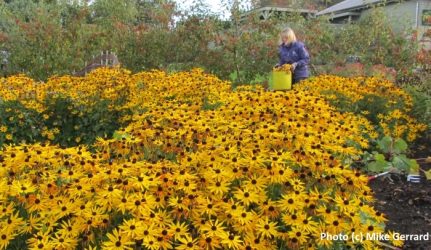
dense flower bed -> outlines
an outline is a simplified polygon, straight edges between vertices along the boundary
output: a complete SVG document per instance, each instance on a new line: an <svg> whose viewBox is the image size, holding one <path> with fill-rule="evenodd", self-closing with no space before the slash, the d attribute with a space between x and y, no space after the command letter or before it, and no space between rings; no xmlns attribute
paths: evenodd
<svg viewBox="0 0 431 250"><path fill-rule="evenodd" d="M391 136L395 138L403 138L410 142L415 140L420 132L425 130L425 124L419 124L409 113L413 106L412 98L402 89L397 87L391 82L379 77L368 77L370 78L361 77L347 78L328 75L311 79L299 87L299 89L311 91L314 94L320 94L340 111L352 112L367 117L376 127L376 131L382 136Z"/></svg>
<svg viewBox="0 0 431 250"><path fill-rule="evenodd" d="M128 120L128 125L116 131L112 137L98 137L95 144L72 147L60 147L48 142L6 146L0 153L0 249L8 247L39 249L68 249L101 247L105 249L234 249L315 249L353 248L361 246L368 250L380 247L378 240L350 241L333 241L321 239L321 234L384 233L385 216L372 208L373 197L364 175L350 168L349 162L356 159L369 146L369 139L379 137L372 123L363 116L349 112L341 112L318 93L307 89L308 84L350 82L355 80L325 76L296 87L290 92L267 92L259 87L240 87L232 91L230 84L205 73L198 69L169 75L159 71L143 72L133 75L126 71L101 69L84 78L54 77L45 83L36 83L22 76L3 79L0 92L2 100L16 101L37 114L47 112L46 95L61 95L85 107L92 107L92 102L101 99L109 100L108 110L129 110L118 119ZM2 125L6 135L15 128ZM395 240L390 244L398 245L403 244ZM63 136L60 130L55 136ZM38 86L32 90L27 86Z"/></svg>

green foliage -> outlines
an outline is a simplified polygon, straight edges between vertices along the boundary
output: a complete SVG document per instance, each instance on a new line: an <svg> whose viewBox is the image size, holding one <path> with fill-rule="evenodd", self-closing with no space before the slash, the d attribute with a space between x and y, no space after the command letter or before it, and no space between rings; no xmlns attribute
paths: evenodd
<svg viewBox="0 0 431 250"><path fill-rule="evenodd" d="M306 33L304 33L302 39L305 40L305 43L310 54L312 63L316 65L326 65L330 64L332 65L338 61L342 61L343 60L339 57L346 53L340 53L339 49L333 46L341 42L340 41L336 34L338 32L336 28L324 19L321 17L317 19L311 20L305 23L303 29L299 26L298 30L305 30Z"/></svg>
<svg viewBox="0 0 431 250"><path fill-rule="evenodd" d="M98 24L105 25L111 25L116 23L114 22L128 23L132 23L136 20L138 13L136 7L136 0L95 0L91 7L93 12L92 17L92 21Z"/></svg>
<svg viewBox="0 0 431 250"><path fill-rule="evenodd" d="M115 0L96 0L90 5L82 1L33 1L15 0L3 3L0 12L0 48L6 48L10 53L8 74L23 72L36 79L44 80L50 75L65 74L81 70L91 57L103 51L108 50L116 52L122 65L135 72L154 68L172 70L179 70L201 67L223 79L229 79L229 74L233 71L237 71L237 81L244 83L252 81L259 75L266 75L278 60L278 33L286 24L295 30L299 39L304 41L310 53L312 65L324 65L324 67L312 67L312 74L330 72L338 66L345 64L345 60L348 55L358 55L366 65L383 65L395 68L399 72L403 72L415 64L416 43L405 39L409 31L395 33L382 11L377 9L367 16L354 23L340 27L330 24L324 17L306 19L298 14L277 15L262 21L258 13L245 15L240 8L241 1L228 2L226 6L231 12L231 20L221 20L200 2L196 2L191 12L181 14L173 1ZM339 74L348 71L340 70Z"/></svg>
<svg viewBox="0 0 431 250"><path fill-rule="evenodd" d="M102 43L104 39L100 34L101 30L100 27L86 23L91 11L85 6L69 5L53 2L49 3L42 2L27 4L24 10L18 9L21 5L21 1L13 1L5 5L5 9L0 18L4 20L3 32L7 34L7 38L3 43L3 47L10 52L8 69L9 73L23 72L32 77L43 80L52 75L70 73L74 70L78 70L82 68L86 59L91 57Z"/></svg>
<svg viewBox="0 0 431 250"><path fill-rule="evenodd" d="M222 106L224 104L221 102L216 102L212 103L207 99L209 98L205 98L203 103L202 108L204 110L215 110Z"/></svg>
<svg viewBox="0 0 431 250"><path fill-rule="evenodd" d="M120 118L131 113L127 110L121 111L113 110L109 108L110 102L106 100L99 100L91 105L78 105L70 99L60 97L54 98L47 98L45 105L47 108L42 114L32 109L27 108L17 101L0 102L0 127L4 126L8 128L3 134L0 130L0 148L6 144L14 143L15 144L24 142L27 143L46 141L48 140L55 144L68 147L83 144L91 145L97 137L108 137L112 136L114 132L126 124L120 123ZM58 134L53 134L53 138L49 138L46 133L57 129ZM12 136L9 139L7 135Z"/></svg>
<svg viewBox="0 0 431 250"><path fill-rule="evenodd" d="M415 160L409 159L406 155L408 147L407 143L401 138L396 139L386 136L376 142L376 150L371 153L365 153L363 160L365 164L365 169L371 172L378 172L376 173L387 171L402 173L417 173L419 170L419 166Z"/></svg>
<svg viewBox="0 0 431 250"><path fill-rule="evenodd" d="M258 73L250 77L250 79L246 80L241 80L243 79L238 76L244 76L246 72L242 71L234 71L229 74L229 79L232 83L232 88L234 89L239 86L242 85L255 85L257 84L264 85L272 81L272 79L270 75L270 73Z"/></svg>
<svg viewBox="0 0 431 250"><path fill-rule="evenodd" d="M5 144L27 142L25 143L29 143L43 139L40 129L43 127L42 119L42 115L36 111L25 107L17 101L8 101L4 102L0 100L0 128L5 127L8 129L5 131L0 131L0 148Z"/></svg>
<svg viewBox="0 0 431 250"><path fill-rule="evenodd" d="M406 85L405 90L409 93L413 100L413 107L410 113L414 118L418 121L427 125L428 127L428 134L431 135L431 95L417 86L407 86Z"/></svg>
<svg viewBox="0 0 431 250"><path fill-rule="evenodd" d="M233 72L229 74L229 79L233 82L237 82L239 80L239 76L241 73L242 72L234 71Z"/></svg>
<svg viewBox="0 0 431 250"><path fill-rule="evenodd" d="M354 103L350 98L346 96L342 93L334 90L326 90L321 93L325 96L335 95L336 97L337 98L329 99L328 101L331 105L335 107L341 112L349 112L358 113L359 111L358 107Z"/></svg>
<svg viewBox="0 0 431 250"><path fill-rule="evenodd" d="M269 74L259 74L259 73L254 76L254 77L250 82L250 84L260 84L268 80L269 76Z"/></svg>
<svg viewBox="0 0 431 250"><path fill-rule="evenodd" d="M371 121L374 125L378 125L379 124L379 120L378 115L381 114L386 115L395 108L391 107L387 107L387 105L388 99L378 95L372 94L368 94L363 97L363 98L356 102L356 110L359 114L360 111L367 111L366 118Z"/></svg>
<svg viewBox="0 0 431 250"><path fill-rule="evenodd" d="M331 98L327 99L330 104L337 108L338 111L343 112L349 112L364 116L369 120L381 137L385 136L381 121L381 117L379 116L389 117L394 110L402 110L403 112L408 110L405 100L402 96L384 96L381 94L364 94L361 98L356 101L351 100L350 98L335 90L326 90L321 93L325 96L331 96L333 95L337 98ZM404 118L399 119L392 119L387 124L392 130L396 124L406 123L408 121ZM402 134L403 139L407 139L407 134ZM381 89L379 93L384 93L385 89Z"/></svg>
<svg viewBox="0 0 431 250"><path fill-rule="evenodd" d="M414 57L411 53L415 50L415 43L410 42L405 38L406 34L400 33L396 33L382 9L383 8L374 8L370 14L362 18L355 24L343 27L341 31L338 35L343 42L337 44L346 55L355 55L360 56L363 62L367 64L381 64L392 67L396 67L398 69L408 67L413 63ZM401 20L398 26L403 27ZM404 27L404 32L410 32Z"/></svg>
<svg viewBox="0 0 431 250"><path fill-rule="evenodd" d="M403 74L407 70L412 68L416 61L417 49L418 45L416 41L408 38L412 36L413 32L402 20L394 21L390 21L381 8L374 8L368 15L364 15L358 20L347 25L327 25L323 20L319 21L315 20L315 27L306 27L313 32L306 33L306 37L313 63L320 65L330 65L327 67L318 67L320 73L333 73L348 76L373 73L372 65L383 65L394 69L393 73ZM363 69L355 69L351 67L346 70L345 69L337 70L337 67L346 65L346 58L349 56L357 56L362 64ZM365 72L369 68L369 72Z"/></svg>
<svg viewBox="0 0 431 250"><path fill-rule="evenodd" d="M70 99L59 97L61 98L56 98L48 99L46 104L47 106L46 114L49 114L49 118L45 122L47 127L52 129L56 128L62 133L56 137L53 142L67 147L78 145L83 143L89 145L93 143L97 137L108 137L112 136L114 132L121 127L120 118L126 114L115 110L109 109L110 102L107 100L100 100L90 106L84 105L78 105Z"/></svg>

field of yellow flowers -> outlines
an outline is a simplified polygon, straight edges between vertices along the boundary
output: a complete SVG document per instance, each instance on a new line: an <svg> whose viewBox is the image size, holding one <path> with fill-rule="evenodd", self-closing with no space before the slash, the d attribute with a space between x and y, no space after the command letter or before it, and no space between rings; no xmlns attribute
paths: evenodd
<svg viewBox="0 0 431 250"><path fill-rule="evenodd" d="M377 78L341 78L333 76L322 76L311 79L286 92L269 92L258 86L243 86L232 90L230 84L198 69L170 74L160 71L142 72L135 74L123 69L99 69L84 77L54 76L42 84L22 75L0 79L0 103L4 111L0 116L0 138L4 148L0 152L0 249L277 249L343 249L350 248L379 249L382 245L378 240L334 241L321 238L321 234L384 233L386 217L373 208L373 194L367 183L367 176L349 166L369 147L370 141L384 134L413 140L424 127L407 115L411 102L409 96L388 82ZM337 99L352 108L371 94L392 99L385 106L391 113L379 114L377 124L370 120L367 112L360 114L337 107ZM103 116L116 111L120 127L111 135L98 136L93 144L82 143L94 123L107 120ZM56 138L64 136L66 127L58 125L70 113L82 120L70 129L81 133L71 135L76 146L57 145ZM62 116L49 106L60 97L72 103ZM23 125L39 136L37 140L19 134ZM102 100L106 113L87 112L98 108ZM97 120L86 121L86 114L97 115ZM403 243L392 239L389 244L399 247Z"/></svg>

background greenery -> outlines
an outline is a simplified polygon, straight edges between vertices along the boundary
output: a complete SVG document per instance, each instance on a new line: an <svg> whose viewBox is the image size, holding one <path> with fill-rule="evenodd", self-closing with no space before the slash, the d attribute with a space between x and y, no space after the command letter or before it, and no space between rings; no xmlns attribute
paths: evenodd
<svg viewBox="0 0 431 250"><path fill-rule="evenodd" d="M404 75L413 69L417 64L427 62L418 60L420 56L415 42L406 38L412 35L412 31L406 29L402 32L394 32L383 13L377 9L370 15L358 22L348 25L332 25L325 18L313 19L305 19L297 13L261 21L257 15L240 16L245 12L239 8L238 0L226 5L231 14L230 20L222 20L198 1L192 10L180 11L179 7L171 0L150 1L146 0L96 0L90 5L85 1L57 0L44 1L30 0L9 0L0 2L0 48L9 52L9 63L6 74L13 74L23 72L36 79L45 80L48 76L56 74L68 74L82 69L87 61L102 51L110 50L117 53L123 66L134 71L157 68L161 69L178 70L199 66L226 79L234 69L239 73L238 81L251 81L255 75L267 73L277 61L277 35L283 26L291 26L296 30L299 38L305 42L311 54L314 74L325 73L345 64L347 56L356 55L367 65L382 65L393 68ZM328 1L315 1L327 5Z"/></svg>

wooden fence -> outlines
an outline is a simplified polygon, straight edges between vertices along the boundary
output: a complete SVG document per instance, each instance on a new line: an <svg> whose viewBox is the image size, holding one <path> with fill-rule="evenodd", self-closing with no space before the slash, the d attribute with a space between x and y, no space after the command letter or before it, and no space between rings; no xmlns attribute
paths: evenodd
<svg viewBox="0 0 431 250"><path fill-rule="evenodd" d="M79 71L71 73L73 74L71 75L78 76L84 76L88 73L97 68L104 67L113 67L121 65L115 53L108 51L102 51L100 55L96 56L93 56L93 58L89 63L85 62L85 67Z"/></svg>

